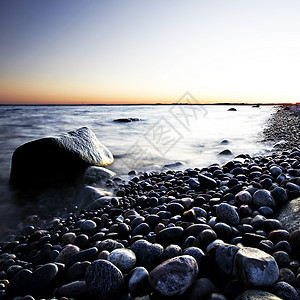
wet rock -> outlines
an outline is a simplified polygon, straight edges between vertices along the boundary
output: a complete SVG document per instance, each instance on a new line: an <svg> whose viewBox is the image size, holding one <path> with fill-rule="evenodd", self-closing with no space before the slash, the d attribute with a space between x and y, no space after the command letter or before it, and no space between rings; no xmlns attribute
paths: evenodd
<svg viewBox="0 0 300 300"><path fill-rule="evenodd" d="M235 196L235 201L240 204L250 204L252 201L252 195L247 191L242 191L238 193Z"/></svg>
<svg viewBox="0 0 300 300"><path fill-rule="evenodd" d="M10 178L10 183L12 187L19 189L27 190L33 188L42 188L69 184L75 182L77 176L83 172L88 167L92 165L97 166L104 166L113 162L113 156L109 150L103 145L99 141L95 135L90 129L84 127L77 130L54 137L47 137L30 142L22 145L15 150L13 154Z"/></svg>
<svg viewBox="0 0 300 300"><path fill-rule="evenodd" d="M128 286L130 291L133 292L137 291L138 290L143 289L143 287L148 281L149 274L147 270L143 267L136 267L132 272L131 276L129 280Z"/></svg>
<svg viewBox="0 0 300 300"><path fill-rule="evenodd" d="M92 231L96 229L97 228L97 224L93 221L91 220L87 220L83 222L80 226L81 230L86 231Z"/></svg>
<svg viewBox="0 0 300 300"><path fill-rule="evenodd" d="M216 207L216 214L219 219L224 222L228 224L233 226L237 226L239 223L239 216L234 206L230 205L226 203L222 203Z"/></svg>
<svg viewBox="0 0 300 300"><path fill-rule="evenodd" d="M270 255L258 249L249 247L245 247L238 250L235 257L234 266L234 271L237 277L241 283L245 286L261 287L265 287L272 286L277 280L279 276L279 269L277 264L274 258Z"/></svg>
<svg viewBox="0 0 300 300"><path fill-rule="evenodd" d="M232 150L227 149L223 150L217 154L219 155L230 156L228 155L232 156L234 154L230 151Z"/></svg>
<svg viewBox="0 0 300 300"><path fill-rule="evenodd" d="M295 288L289 284L281 281L282 282L278 282L273 286L272 291L274 294L284 300L299 300L299 295Z"/></svg>
<svg viewBox="0 0 300 300"><path fill-rule="evenodd" d="M214 189L217 185L217 184L215 180L209 177L202 174L199 174L198 177L199 182L201 186L207 189Z"/></svg>
<svg viewBox="0 0 300 300"><path fill-rule="evenodd" d="M62 286L58 289L58 293L61 297L74 298L86 297L88 296L88 292L85 281L75 281L70 283L69 283Z"/></svg>
<svg viewBox="0 0 300 300"><path fill-rule="evenodd" d="M121 249L116 249L111 252L108 257L108 260L121 270L121 271L126 273L132 269L136 263L136 257L135 253L131 250L130 249L120 248Z"/></svg>
<svg viewBox="0 0 300 300"><path fill-rule="evenodd" d="M182 236L183 232L184 231L182 227L176 226L172 227L166 228L160 231L157 235L157 241L162 244L168 244L177 240Z"/></svg>
<svg viewBox="0 0 300 300"><path fill-rule="evenodd" d="M122 123L126 123L133 122L142 121L138 118L118 118L120 119L115 119L114 122Z"/></svg>
<svg viewBox="0 0 300 300"><path fill-rule="evenodd" d="M201 278L197 280L196 280L194 284L192 286L187 296L187 299L192 300L199 300L203 299L210 294L213 293L217 292L217 288L213 282L208 278Z"/></svg>
<svg viewBox="0 0 300 300"><path fill-rule="evenodd" d="M234 263L234 259L236 254L239 249L240 248L234 245L226 244L221 243L214 246L210 249L209 250L206 255L207 257L218 271L219 272L223 274L226 274L231 275L233 272Z"/></svg>
<svg viewBox="0 0 300 300"><path fill-rule="evenodd" d="M101 167L93 166L89 166L84 172L80 179L79 179L81 184L88 185L92 185L96 183L98 184L102 184L106 182L109 178L110 179L116 175L115 173L105 168Z"/></svg>
<svg viewBox="0 0 300 300"><path fill-rule="evenodd" d="M161 257L163 253L164 249L160 244L152 244L149 242L145 240L138 240L131 245L130 248L136 255L137 261L137 263L144 267L148 270L150 270L159 264Z"/></svg>
<svg viewBox="0 0 300 300"><path fill-rule="evenodd" d="M80 250L77 246L71 245L66 245L62 250L57 257L56 256L55 262L60 263L62 263L66 265L69 263L73 255L79 252Z"/></svg>
<svg viewBox="0 0 300 300"><path fill-rule="evenodd" d="M27 286L26 288L27 292L31 294L35 294L40 292L47 288L56 275L58 271L58 266L52 263L48 263L39 267L39 268L35 270L29 278L27 282Z"/></svg>
<svg viewBox="0 0 300 300"><path fill-rule="evenodd" d="M264 206L275 207L276 205L275 201L270 192L267 190L262 189L257 191L253 194L253 204L259 207L262 206Z"/></svg>
<svg viewBox="0 0 300 300"><path fill-rule="evenodd" d="M117 296L124 283L124 278L122 272L115 266L110 262L105 260L96 260L87 268L85 276L85 280L87 288L90 294L96 299L112 299Z"/></svg>
<svg viewBox="0 0 300 300"><path fill-rule="evenodd" d="M276 187L270 191L272 196L275 200L278 205L282 205L289 201L288 196L285 189L281 187Z"/></svg>
<svg viewBox="0 0 300 300"><path fill-rule="evenodd" d="M171 259L164 262L151 271L149 275L149 284L157 291L166 296L178 296L183 294L194 282L198 273L198 266L196 260L192 257L188 255L183 255Z"/></svg>
<svg viewBox="0 0 300 300"><path fill-rule="evenodd" d="M237 300L280 300L282 299L266 291L258 290L248 290L244 292L237 297Z"/></svg>

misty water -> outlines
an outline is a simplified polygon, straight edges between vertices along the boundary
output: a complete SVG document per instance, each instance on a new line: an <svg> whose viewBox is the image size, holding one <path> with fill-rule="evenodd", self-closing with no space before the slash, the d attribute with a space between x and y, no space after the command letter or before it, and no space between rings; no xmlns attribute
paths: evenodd
<svg viewBox="0 0 300 300"><path fill-rule="evenodd" d="M0 194L0 234L6 232L18 225L25 216L31 214L56 214L64 207L73 206L74 190L59 191L51 191L34 203L30 202L30 196L10 191L8 184L12 153L21 144L43 137L70 131L86 126L93 130L98 138L113 154L116 162L107 167L123 177L128 179L127 172L133 169L140 171L161 170L164 165L181 162L179 168L198 167L203 167L215 162L224 163L234 156L219 156L219 152L225 149L230 149L235 156L242 153L257 154L263 154L267 147L259 142L263 128L270 115L274 110L274 106L262 106L255 108L250 105L236 106L237 111L227 111L232 106L220 105L167 105L89 106L82 105L78 106L0 106ZM141 121L125 123L113 122L119 118L137 118ZM224 140L228 140L228 144L220 143Z"/></svg>

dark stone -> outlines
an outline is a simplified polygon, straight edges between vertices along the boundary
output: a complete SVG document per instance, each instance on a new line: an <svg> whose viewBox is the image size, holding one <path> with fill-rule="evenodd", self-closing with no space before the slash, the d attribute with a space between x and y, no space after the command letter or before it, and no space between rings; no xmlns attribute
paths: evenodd
<svg viewBox="0 0 300 300"><path fill-rule="evenodd" d="M49 287L50 284L58 272L58 267L57 265L52 263L48 263L39 267L39 268L35 270L29 278L27 282L27 284L26 291L30 294L35 294L40 292Z"/></svg>
<svg viewBox="0 0 300 300"><path fill-rule="evenodd" d="M228 224L233 226L237 226L239 223L239 216L234 206L230 205L226 203L222 203L216 207L216 214L219 219L224 222Z"/></svg>
<svg viewBox="0 0 300 300"><path fill-rule="evenodd" d="M228 111L237 111L237 109L235 108L229 108Z"/></svg>
<svg viewBox="0 0 300 300"><path fill-rule="evenodd" d="M192 287L191 287L190 291L187 296L187 298L188 300L192 300L205 299L209 294L217 292L217 288L213 282L208 278L201 278L197 280L196 280Z"/></svg>
<svg viewBox="0 0 300 300"><path fill-rule="evenodd" d="M68 298L83 299L88 297L88 292L85 281L73 281L75 282L71 282L62 286L58 289L58 293L60 296Z"/></svg>
<svg viewBox="0 0 300 300"><path fill-rule="evenodd" d="M149 275L149 284L157 291L166 296L174 297L182 295L194 282L197 276L198 272L198 268L197 261L192 257L188 255L183 255L168 260L164 262L151 271Z"/></svg>
<svg viewBox="0 0 300 300"><path fill-rule="evenodd" d="M217 186L217 182L213 179L209 177L202 174L199 174L198 177L199 182L201 187L203 187L207 189L213 189Z"/></svg>
<svg viewBox="0 0 300 300"><path fill-rule="evenodd" d="M293 231L290 236L289 238L289 242L293 251L296 253L299 252L300 248L300 229Z"/></svg>
<svg viewBox="0 0 300 300"><path fill-rule="evenodd" d="M95 261L86 269L85 279L86 285L89 292L95 299L114 299L114 297L117 297L120 290L123 286L124 282L124 278L122 272L115 266L111 262L104 260L100 259Z"/></svg>
<svg viewBox="0 0 300 300"><path fill-rule="evenodd" d="M87 261L91 261L96 258L98 252L98 248L94 247L90 248L87 249L83 250L82 250L76 253L71 257L70 262L71 263Z"/></svg>
<svg viewBox="0 0 300 300"><path fill-rule="evenodd" d="M89 166L104 166L113 162L113 156L109 150L103 145L99 141L95 135L90 129L84 127L77 130L54 137L48 137L29 142L18 147L13 153L10 179L10 183L13 188L22 190L39 189L54 186L60 186L73 183L79 175Z"/></svg>
<svg viewBox="0 0 300 300"><path fill-rule="evenodd" d="M183 232L183 228L178 226L176 226L172 227L166 228L160 231L157 235L157 241L162 244L165 245L175 242L182 236Z"/></svg>
<svg viewBox="0 0 300 300"><path fill-rule="evenodd" d="M125 123L140 121L142 121L138 118L118 118L120 119L115 119L114 122Z"/></svg>
<svg viewBox="0 0 300 300"><path fill-rule="evenodd" d="M218 155L229 155L227 156L232 155L234 154L228 149L226 149L218 153Z"/></svg>
<svg viewBox="0 0 300 300"><path fill-rule="evenodd" d="M295 288L286 282L280 281L282 282L278 282L273 286L272 291L274 294L284 300L299 300L299 295Z"/></svg>

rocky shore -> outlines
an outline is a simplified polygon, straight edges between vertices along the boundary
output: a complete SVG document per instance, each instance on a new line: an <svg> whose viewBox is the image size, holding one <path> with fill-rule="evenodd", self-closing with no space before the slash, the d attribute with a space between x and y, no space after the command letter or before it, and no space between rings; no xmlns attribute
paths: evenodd
<svg viewBox="0 0 300 300"><path fill-rule="evenodd" d="M236 299L299 299L300 283L300 229L299 225L300 165L299 133L298 113L292 109L288 110L281 109L276 113L265 131L266 139L275 142L284 139L287 143L266 155L252 157L242 154L222 165L214 164L202 169L168 170L161 172L130 172L131 179L126 181L118 177L106 180L106 187L114 193L110 196L99 193L91 185L85 188L90 191L90 203L86 207L68 212L65 217L54 218L43 227L33 223L25 226L9 241L1 244L0 255L0 299L124 299L208 299L213 300ZM288 221L286 210L291 214ZM283 137L285 131L290 132Z"/></svg>

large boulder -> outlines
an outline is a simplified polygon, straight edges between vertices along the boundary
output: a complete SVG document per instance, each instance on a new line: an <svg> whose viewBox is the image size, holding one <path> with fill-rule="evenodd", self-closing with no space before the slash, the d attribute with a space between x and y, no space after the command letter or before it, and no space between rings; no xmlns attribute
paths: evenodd
<svg viewBox="0 0 300 300"><path fill-rule="evenodd" d="M77 130L56 136L51 137L47 137L29 142L18 147L13 153L10 179L10 183L13 188L24 190L51 187L55 187L73 183L79 175L83 173L86 168L90 166L104 166L113 162L113 154L101 143L90 129L84 127Z"/></svg>

